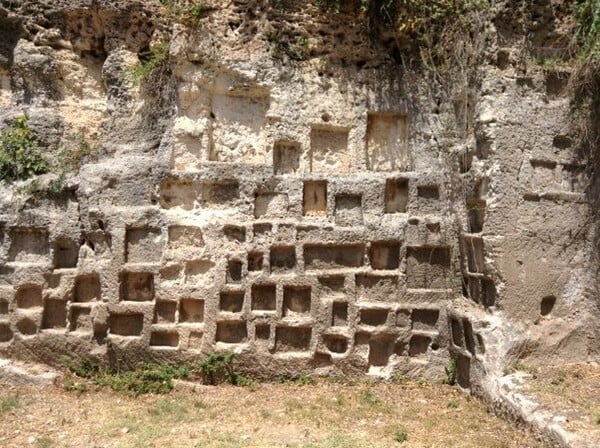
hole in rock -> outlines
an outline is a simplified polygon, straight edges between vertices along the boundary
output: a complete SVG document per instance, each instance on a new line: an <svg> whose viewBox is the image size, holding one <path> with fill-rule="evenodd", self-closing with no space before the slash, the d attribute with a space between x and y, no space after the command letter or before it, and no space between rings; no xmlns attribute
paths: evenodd
<svg viewBox="0 0 600 448"><path fill-rule="evenodd" d="M362 309L360 312L360 323L365 325L374 326L384 325L386 323L388 315L388 309Z"/></svg>
<svg viewBox="0 0 600 448"><path fill-rule="evenodd" d="M399 267L400 251L400 243L396 241L382 241L378 242L372 242L369 255L371 263L372 269L396 269Z"/></svg>
<svg viewBox="0 0 600 448"><path fill-rule="evenodd" d="M226 283L240 283L242 279L242 263L240 260L230 259L227 263L227 268Z"/></svg>
<svg viewBox="0 0 600 448"><path fill-rule="evenodd" d="M270 250L270 266L271 272L278 272L285 271L293 269L296 265L296 261L295 246L273 246Z"/></svg>
<svg viewBox="0 0 600 448"><path fill-rule="evenodd" d="M54 243L54 257L53 264L56 269L66 268L73 268L77 266L79 247L78 243L68 238L59 238Z"/></svg>
<svg viewBox="0 0 600 448"><path fill-rule="evenodd" d="M260 284L258 285L252 285L251 294L251 309L259 311L261 310L266 311L274 311L276 308L276 286L273 284Z"/></svg>
<svg viewBox="0 0 600 448"><path fill-rule="evenodd" d="M406 213L408 202L408 179L389 179L386 180L384 197L385 213Z"/></svg>
<svg viewBox="0 0 600 448"><path fill-rule="evenodd" d="M249 252L247 259L248 267L248 271L254 272L255 271L263 271L263 260L264 256L262 252Z"/></svg>
<svg viewBox="0 0 600 448"><path fill-rule="evenodd" d="M303 189L303 216L325 216L327 212L327 181L305 181Z"/></svg>
<svg viewBox="0 0 600 448"><path fill-rule="evenodd" d="M410 337L409 346L409 356L417 356L426 353L432 341L429 336L421 335L414 335Z"/></svg>
<svg viewBox="0 0 600 448"><path fill-rule="evenodd" d="M332 307L332 315L331 326L346 326L348 322L348 302L333 302Z"/></svg>
<svg viewBox="0 0 600 448"><path fill-rule="evenodd" d="M179 307L179 322L184 323L199 323L203 322L204 318L204 301L199 299L184 298L180 300Z"/></svg>
<svg viewBox="0 0 600 448"><path fill-rule="evenodd" d="M177 347L179 344L179 334L174 331L152 331L150 338L150 346L165 347Z"/></svg>
<svg viewBox="0 0 600 448"><path fill-rule="evenodd" d="M120 286L120 300L125 301L151 301L154 297L154 277L152 273L138 272L123 272L119 274Z"/></svg>
<svg viewBox="0 0 600 448"><path fill-rule="evenodd" d="M305 264L307 269L333 269L345 267L359 267L363 265L365 248L364 244L334 244L328 245L314 244L308 244L304 246L304 256Z"/></svg>
<svg viewBox="0 0 600 448"><path fill-rule="evenodd" d="M312 333L312 329L309 327L296 327L278 326L276 329L276 341L275 345L276 351L282 352L283 351L304 351L309 350Z"/></svg>
<svg viewBox="0 0 600 448"><path fill-rule="evenodd" d="M284 141L279 141L274 143L273 160L273 168L275 174L294 174L298 172L301 152L300 144L296 142Z"/></svg>
<svg viewBox="0 0 600 448"><path fill-rule="evenodd" d="M286 316L297 314L305 314L310 312L311 306L311 286L302 287L304 286L284 286L283 291L283 315Z"/></svg>
<svg viewBox="0 0 600 448"><path fill-rule="evenodd" d="M325 345L330 352L337 353L345 353L348 348L348 340L345 336L335 335L324 335L324 341Z"/></svg>
<svg viewBox="0 0 600 448"><path fill-rule="evenodd" d="M439 310L433 309L414 309L412 312L412 329L419 330L424 330L429 331L434 330L437 325L439 316Z"/></svg>
<svg viewBox="0 0 600 448"><path fill-rule="evenodd" d="M18 308L25 308L42 307L42 288L37 285L23 285L17 290L16 295L16 302Z"/></svg>
<svg viewBox="0 0 600 448"><path fill-rule="evenodd" d="M171 323L175 322L175 318L177 307L177 301L157 300L155 305L154 322L157 323Z"/></svg>
<svg viewBox="0 0 600 448"><path fill-rule="evenodd" d="M220 291L220 297L219 306L221 311L237 313L242 311L244 302L244 298L245 294L244 291Z"/></svg>
<svg viewBox="0 0 600 448"><path fill-rule="evenodd" d="M44 306L42 318L42 329L51 329L53 328L66 329L67 315L66 300L46 299L44 302Z"/></svg>
<svg viewBox="0 0 600 448"><path fill-rule="evenodd" d="M546 316L550 314L552 311L555 305L556 301L556 297L554 296L547 296L543 298L542 299L540 305L540 312L542 316Z"/></svg>
<svg viewBox="0 0 600 448"><path fill-rule="evenodd" d="M247 327L245 321L223 321L217 322L216 339L217 342L232 343L244 343L247 339Z"/></svg>
<svg viewBox="0 0 600 448"><path fill-rule="evenodd" d="M101 298L101 289L99 276L97 273L80 275L75 278L73 298L73 302L88 302L98 300Z"/></svg>
<svg viewBox="0 0 600 448"><path fill-rule="evenodd" d="M114 313L109 315L109 330L111 334L122 336L138 336L142 334L144 317L142 313Z"/></svg>

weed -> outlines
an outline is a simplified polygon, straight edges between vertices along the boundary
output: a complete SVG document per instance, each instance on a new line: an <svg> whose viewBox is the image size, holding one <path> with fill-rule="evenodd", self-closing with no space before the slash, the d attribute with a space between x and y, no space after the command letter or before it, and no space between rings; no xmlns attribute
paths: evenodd
<svg viewBox="0 0 600 448"><path fill-rule="evenodd" d="M182 17L186 24L193 26L198 26L201 19L205 16L209 9L208 7L201 2L195 2L190 4L182 14Z"/></svg>
<svg viewBox="0 0 600 448"><path fill-rule="evenodd" d="M369 407L373 409L379 409L385 406L380 398L376 394L369 390L364 390L359 393L358 397L360 401Z"/></svg>
<svg viewBox="0 0 600 448"><path fill-rule="evenodd" d="M0 399L0 415L11 411L19 407L20 403L19 394L10 394L1 398Z"/></svg>
<svg viewBox="0 0 600 448"><path fill-rule="evenodd" d="M600 63L600 0L576 0L576 15L578 23L578 28L576 34L576 39L580 48L580 58L590 60L596 63Z"/></svg>
<svg viewBox="0 0 600 448"><path fill-rule="evenodd" d="M64 358L63 363L74 376L81 378L88 379L100 387L108 387L116 391L123 392L136 396L149 393L162 394L170 392L173 388L172 380L176 378L185 378L189 376L189 369L184 365L176 366L166 363L159 364L153 363L142 363L134 370L119 372L105 370L85 359L78 362ZM81 387L73 383L69 389L65 384L65 389L80 392Z"/></svg>
<svg viewBox="0 0 600 448"><path fill-rule="evenodd" d="M455 409L459 407L459 402L456 400L452 399L448 401L447 407L450 409Z"/></svg>
<svg viewBox="0 0 600 448"><path fill-rule="evenodd" d="M402 427L395 429L393 437L395 441L399 443L403 443L407 441L408 439L408 433L406 429Z"/></svg>
<svg viewBox="0 0 600 448"><path fill-rule="evenodd" d="M37 140L33 132L28 125L28 118L25 114L14 118L11 124L0 131L0 178L6 182L11 182L18 180L27 179L35 175L43 174L49 171L49 164L44 158L38 146Z"/></svg>
<svg viewBox="0 0 600 448"><path fill-rule="evenodd" d="M130 76L131 81L135 84L144 83L150 85L160 86L166 74L170 72L169 63L169 56L170 42L166 40L162 40L139 54L140 62L130 67L128 71Z"/></svg>
<svg viewBox="0 0 600 448"><path fill-rule="evenodd" d="M225 352L211 352L199 362L198 367L204 382L206 384L214 385L224 380L235 385L236 375L233 368L234 353L230 351Z"/></svg>
<svg viewBox="0 0 600 448"><path fill-rule="evenodd" d="M457 363L455 358L451 358L446 364L444 367L446 375L446 380L447 384L452 385L456 384Z"/></svg>
<svg viewBox="0 0 600 448"><path fill-rule="evenodd" d="M40 448L49 448L53 446L55 444L53 439L47 436L43 436L35 440L35 447Z"/></svg>
<svg viewBox="0 0 600 448"><path fill-rule="evenodd" d="M560 370L557 374L550 382L552 385L557 386L561 385L565 382L567 378L566 373L564 370Z"/></svg>
<svg viewBox="0 0 600 448"><path fill-rule="evenodd" d="M76 381L71 377L66 377L64 381L64 389L69 392L75 392L79 394L84 394L87 390L87 386L84 382L80 382Z"/></svg>
<svg viewBox="0 0 600 448"><path fill-rule="evenodd" d="M408 378L403 374L399 372L395 373L394 373L391 378L392 383L401 385L402 384L406 384L404 383L408 382Z"/></svg>
<svg viewBox="0 0 600 448"><path fill-rule="evenodd" d="M83 131L66 135L63 141L63 145L57 155L59 168L67 172L79 170L84 163L95 161L97 157L97 148L89 143Z"/></svg>
<svg viewBox="0 0 600 448"><path fill-rule="evenodd" d="M417 380L417 385L421 387L423 387L427 385L427 380L425 378L421 377L420 376Z"/></svg>

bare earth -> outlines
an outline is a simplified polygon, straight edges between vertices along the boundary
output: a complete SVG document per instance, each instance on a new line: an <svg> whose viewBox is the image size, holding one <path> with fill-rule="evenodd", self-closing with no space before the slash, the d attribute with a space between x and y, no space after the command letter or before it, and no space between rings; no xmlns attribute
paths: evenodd
<svg viewBox="0 0 600 448"><path fill-rule="evenodd" d="M342 384L328 380L321 380L314 385L280 384L262 384L252 388L228 386L181 386L168 395L132 397L106 390L78 393L65 391L62 386L7 386L0 388L0 446L5 447L172 447L295 447L299 448L439 447L515 448L542 447L529 433L515 428L502 420L489 414L481 403L446 385L409 383L399 384Z"/></svg>
<svg viewBox="0 0 600 448"><path fill-rule="evenodd" d="M552 415L559 415L565 418L563 425L567 430L580 434L585 434L585 439L592 446L600 446L600 366L594 362L589 364L569 364L558 367L524 368L530 375L521 388L522 392L533 399L544 409L548 410Z"/></svg>

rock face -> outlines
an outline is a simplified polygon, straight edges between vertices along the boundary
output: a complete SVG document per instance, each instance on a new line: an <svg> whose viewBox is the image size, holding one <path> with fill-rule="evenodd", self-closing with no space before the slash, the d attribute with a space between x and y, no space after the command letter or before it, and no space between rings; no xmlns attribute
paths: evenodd
<svg viewBox="0 0 600 448"><path fill-rule="evenodd" d="M257 2L213 2L196 25L165 25L159 3L107 1L39 1L6 2L0 10L0 115L6 120L25 112L50 158L72 132L81 132L98 149L97 158L68 176L67 186L58 198L23 198L15 186L3 186L0 291L0 354L57 364L61 355L91 357L131 365L142 359L193 360L213 350L234 350L244 369L258 373L339 372L389 375L395 371L440 378L450 357L456 361L459 383L467 388L474 378L502 369L513 359L550 362L598 358L598 322L597 283L585 161L576 158L563 72L521 69L517 31L508 32L500 14L484 27L487 38L474 96L465 91L448 101L430 81L396 64L388 49L373 44L351 13L328 14L305 2L287 2L285 7ZM131 83L131 68L151 45L169 37L169 74L158 84Z"/></svg>

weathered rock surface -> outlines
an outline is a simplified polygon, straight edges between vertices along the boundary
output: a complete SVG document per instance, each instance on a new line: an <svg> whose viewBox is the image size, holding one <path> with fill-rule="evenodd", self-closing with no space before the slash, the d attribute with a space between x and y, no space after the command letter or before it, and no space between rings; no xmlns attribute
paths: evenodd
<svg viewBox="0 0 600 448"><path fill-rule="evenodd" d="M328 15L306 2L288 2L287 7L256 1L213 2L198 26L166 25L157 2L85 1L3 1L0 13L0 117L5 121L24 112L50 158L70 133L81 132L99 149L98 158L68 177L67 187L59 198L22 198L14 186L1 186L0 354L56 364L62 355L91 357L130 365L141 359L190 360L214 350L235 350L244 369L258 373L365 373L387 376L396 371L440 378L450 357L456 360L459 385L481 389L485 375L501 376L505 366L519 359L542 363L598 359L598 283L586 161L578 158L569 119L568 73L523 66L521 35L531 35L534 52L557 46L574 25L550 5L538 1L542 19L531 29L526 15L507 18L512 6L498 6L493 20L485 25L485 44L474 92L450 100L427 78L394 63L389 51L372 43L352 14ZM134 85L129 74L149 45L169 37L169 75L156 85Z"/></svg>

